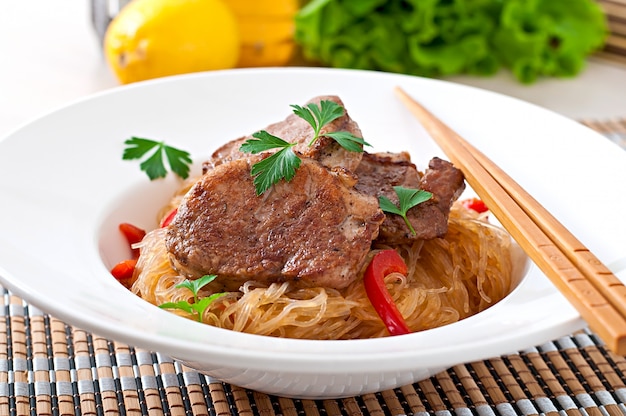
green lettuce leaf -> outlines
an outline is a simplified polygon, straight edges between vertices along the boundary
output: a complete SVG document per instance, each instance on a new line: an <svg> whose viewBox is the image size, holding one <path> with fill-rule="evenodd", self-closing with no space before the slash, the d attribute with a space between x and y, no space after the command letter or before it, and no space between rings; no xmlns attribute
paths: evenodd
<svg viewBox="0 0 626 416"><path fill-rule="evenodd" d="M476 75L492 75L502 67L509 68L520 82L530 83L543 76L574 76L583 68L586 57L602 47L608 32L606 18L598 4L591 0L325 0L312 0L303 7L296 17L295 39L301 48L304 58L316 63L333 67L367 69L435 77L466 73Z"/></svg>

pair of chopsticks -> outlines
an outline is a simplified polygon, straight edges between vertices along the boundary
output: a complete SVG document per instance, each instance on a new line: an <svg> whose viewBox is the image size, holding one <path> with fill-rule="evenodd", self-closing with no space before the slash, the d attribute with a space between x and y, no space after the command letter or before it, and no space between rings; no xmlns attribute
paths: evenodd
<svg viewBox="0 0 626 416"><path fill-rule="evenodd" d="M463 172L468 183L486 204L494 215L528 255L576 309L592 330L598 334L612 351L620 355L626 355L626 286L556 219L517 183L484 155L401 89L397 87L396 92L403 103L413 114L442 149L453 164Z"/></svg>

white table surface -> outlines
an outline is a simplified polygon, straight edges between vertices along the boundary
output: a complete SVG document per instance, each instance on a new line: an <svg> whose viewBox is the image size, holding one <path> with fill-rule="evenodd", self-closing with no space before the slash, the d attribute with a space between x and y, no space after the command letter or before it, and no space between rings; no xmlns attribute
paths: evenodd
<svg viewBox="0 0 626 416"><path fill-rule="evenodd" d="M84 96L117 86L117 82L105 63L96 35L91 24L88 0L0 0L0 138L32 119ZM506 70L494 77L485 78L465 77L452 77L453 81L495 91L534 103L575 119L591 119L602 120L626 117L626 66L596 58L590 59L584 72L574 79L544 79L530 86L518 84Z"/></svg>

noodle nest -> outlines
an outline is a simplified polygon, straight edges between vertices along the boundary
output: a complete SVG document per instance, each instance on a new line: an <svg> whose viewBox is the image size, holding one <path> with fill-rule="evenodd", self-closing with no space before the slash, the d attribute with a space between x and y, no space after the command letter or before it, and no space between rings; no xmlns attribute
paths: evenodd
<svg viewBox="0 0 626 416"><path fill-rule="evenodd" d="M408 245L389 247L373 247L370 256L380 249L393 248L404 258L409 270L406 276L396 273L388 275L385 279L388 290L412 331L420 331L453 323L486 309L506 296L511 289L513 270L511 238L505 231L486 222L481 216L456 203L451 211L448 231L445 237ZM343 291L319 287L306 289L294 288L287 282L268 285L253 281L246 282L238 292L228 292L211 303L202 316L202 322L214 326L252 334L303 339L356 339L388 336L388 331L367 298L362 279L358 279ZM186 279L172 268L164 241L166 229L160 228L149 232L139 246L141 254L139 258L131 291L156 306L167 302L190 301L194 298L188 289L175 287ZM213 294L217 286L208 283L198 294L200 298ZM171 311L192 320L198 317L179 310Z"/></svg>

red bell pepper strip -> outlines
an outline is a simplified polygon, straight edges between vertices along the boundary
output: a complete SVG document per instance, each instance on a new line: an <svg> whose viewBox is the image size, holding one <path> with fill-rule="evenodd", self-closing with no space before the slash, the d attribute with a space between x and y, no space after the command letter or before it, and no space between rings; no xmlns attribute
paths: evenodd
<svg viewBox="0 0 626 416"><path fill-rule="evenodd" d="M146 231L138 227L128 223L122 223L119 225L119 229L125 237L128 242L133 254L133 258L138 258L139 254L139 249L133 249L132 246L133 244L141 242L146 235Z"/></svg>
<svg viewBox="0 0 626 416"><path fill-rule="evenodd" d="M160 228L162 228L168 226L171 222L177 213L177 208L174 208L163 218L160 224Z"/></svg>
<svg viewBox="0 0 626 416"><path fill-rule="evenodd" d="M132 251L133 257L134 258L121 261L114 266L111 270L111 274L123 285L128 288L130 288L131 282L139 255L139 249L131 246L142 241L146 234L146 231L129 223L121 223L118 227L126 239Z"/></svg>
<svg viewBox="0 0 626 416"><path fill-rule="evenodd" d="M132 278L136 265L137 261L136 259L130 259L128 260L124 260L115 265L111 270L111 274L123 285L128 288L130 287L130 282Z"/></svg>
<svg viewBox="0 0 626 416"><path fill-rule="evenodd" d="M406 275L408 268L401 256L394 250L390 249L381 251L374 255L365 272L364 279L364 284L366 292L371 303L383 322L386 326L390 335L400 335L407 334L411 332L388 291L385 284L384 279L387 275L394 272L398 272Z"/></svg>
<svg viewBox="0 0 626 416"><path fill-rule="evenodd" d="M470 209L475 211L478 213L482 213L488 211L488 207L486 205L481 199L475 198L469 198L462 201L462 204L465 208Z"/></svg>

